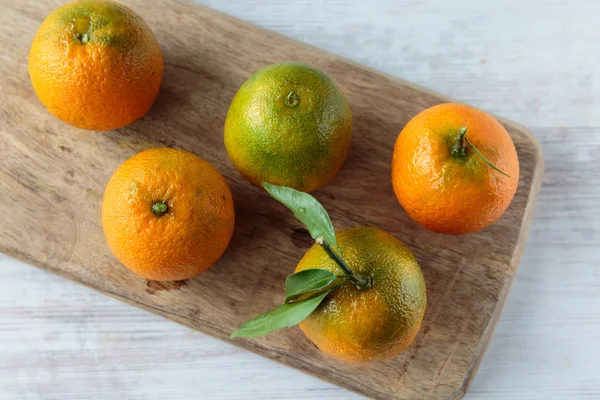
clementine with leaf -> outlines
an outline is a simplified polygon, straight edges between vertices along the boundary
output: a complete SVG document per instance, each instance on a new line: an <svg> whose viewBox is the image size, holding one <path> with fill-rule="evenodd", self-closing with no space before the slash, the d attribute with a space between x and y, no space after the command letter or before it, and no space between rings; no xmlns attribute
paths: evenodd
<svg viewBox="0 0 600 400"><path fill-rule="evenodd" d="M285 303L270 311L254 318L242 325L231 337L253 337L265 335L275 330L290 327L298 324L307 337L323 352L346 361L365 362L385 359L399 354L411 343L420 329L426 308L426 294L424 276L414 256L400 241L379 228L365 227L342 230L334 233L330 219L322 205L311 195L288 188L264 183L264 187L272 196L287 206L305 224L316 243L302 258L296 268L296 272L286 278Z"/></svg>
<svg viewBox="0 0 600 400"><path fill-rule="evenodd" d="M477 109L461 104L441 104L423 111L413 118L403 129L397 139L394 150L392 164L392 183L397 198L410 217L425 228L437 232L451 234L466 234L485 228L502 216L514 197L519 179L519 162L515 147L505 128L491 116Z"/></svg>

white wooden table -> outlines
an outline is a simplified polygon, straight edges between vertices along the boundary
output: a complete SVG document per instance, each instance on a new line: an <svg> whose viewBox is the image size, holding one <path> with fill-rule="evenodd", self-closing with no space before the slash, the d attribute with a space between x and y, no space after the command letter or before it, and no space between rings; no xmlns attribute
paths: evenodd
<svg viewBox="0 0 600 400"><path fill-rule="evenodd" d="M387 0L371 1L349 0L240 0L230 1L208 0L205 4L452 96L527 125L539 139L545 152L546 173L525 254L496 332L470 393L469 398L501 399L600 398L600 144L600 0ZM0 400L43 399L69 400L94 399L345 399L358 397L349 392L152 315L6 257L0 255Z"/></svg>

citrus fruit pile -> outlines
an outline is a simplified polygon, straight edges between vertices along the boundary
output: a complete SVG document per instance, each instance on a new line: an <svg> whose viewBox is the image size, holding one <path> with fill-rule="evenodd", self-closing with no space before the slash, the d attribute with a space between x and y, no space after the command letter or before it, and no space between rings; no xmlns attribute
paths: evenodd
<svg viewBox="0 0 600 400"><path fill-rule="evenodd" d="M417 336L425 314L427 299L424 275L410 250L388 233L372 226L335 231L326 210L310 193L327 184L342 167L352 141L352 115L350 106L340 87L324 72L302 63L280 63L264 67L248 78L233 98L224 125L224 148L235 168L245 178L288 207L307 228L315 242L286 280L284 304L244 323L231 337L258 337L278 329L299 325L304 334L323 352L346 361L363 362L382 360L400 354ZM232 193L225 178L209 162L183 149L158 148L145 150L125 161L108 180L102 204L102 226L109 249L122 264L145 279L163 281L183 280L197 276L215 264L225 252L233 234L235 217ZM34 90L46 109L63 121L82 129L103 131L121 128L146 115L157 97L163 76L163 57L157 40L141 17L118 3L102 0L81 0L62 6L49 15L36 33L29 55L29 72ZM502 125L487 113L462 104L440 104L420 112L402 128L393 150L392 183L397 199L409 216L426 229L445 234L466 234L486 228L504 214L514 196L519 180L519 162L512 140Z"/></svg>

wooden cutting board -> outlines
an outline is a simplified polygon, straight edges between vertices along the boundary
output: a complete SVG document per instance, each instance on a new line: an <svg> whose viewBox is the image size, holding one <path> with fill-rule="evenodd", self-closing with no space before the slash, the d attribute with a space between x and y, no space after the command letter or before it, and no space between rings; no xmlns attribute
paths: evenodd
<svg viewBox="0 0 600 400"><path fill-rule="evenodd" d="M223 142L223 126L228 106L238 87L257 69L273 62L299 61L311 64L331 75L347 96L354 115L352 147L343 169L326 187L314 194L327 208L337 229L367 225L380 227L400 239L415 253L427 281L428 307L422 329L413 344L399 356L387 361L367 364L349 364L331 358L318 351L295 327L262 338L233 340L236 345L376 399L460 398L466 392L487 347L520 260L541 181L543 162L540 147L525 128L502 119L516 146L521 168L519 188L510 208L498 222L481 232L464 236L448 236L428 232L411 221L395 199L390 182L390 164L395 137L408 120L420 111L447 98L201 6L176 1L138 0L126 2L150 24L163 50L165 62L164 82L156 103L148 115L125 129L106 133L94 133L70 127L51 116L37 99L28 78L27 59L30 43L40 23L61 1L0 0L0 190L3 207L0 225L0 251L124 301L225 341L242 322L283 302L283 281L311 243L310 237L288 210L238 176L227 156ZM149 147L177 147L192 151L211 162L228 180L236 201L236 230L228 251L212 269L193 280L171 283L148 282L138 277L118 263L105 244L100 221L102 192L113 171L130 156Z"/></svg>

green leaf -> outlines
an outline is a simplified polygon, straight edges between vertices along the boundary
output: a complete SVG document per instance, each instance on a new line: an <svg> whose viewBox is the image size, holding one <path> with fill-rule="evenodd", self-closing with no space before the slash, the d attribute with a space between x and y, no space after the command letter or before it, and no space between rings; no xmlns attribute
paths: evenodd
<svg viewBox="0 0 600 400"><path fill-rule="evenodd" d="M335 246L339 252L334 230L330 219L325 209L314 197L309 194L286 187L274 185L265 182L262 185L271 196L289 208L294 214L308 229L313 239L322 236L326 242Z"/></svg>
<svg viewBox="0 0 600 400"><path fill-rule="evenodd" d="M340 285L336 286L316 294L305 300L293 303L284 304L272 310L258 316L250 320L244 324L236 331L231 335L231 339L238 337L254 337L263 336L273 331L294 326L306 318L316 309L326 296Z"/></svg>
<svg viewBox="0 0 600 400"><path fill-rule="evenodd" d="M288 276L286 280L286 296L285 303L288 303L302 295L325 288L336 280L337 276L331 272L323 269L308 269Z"/></svg>

